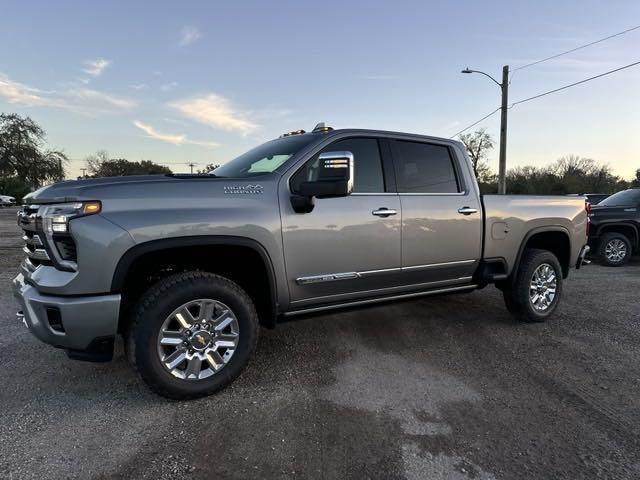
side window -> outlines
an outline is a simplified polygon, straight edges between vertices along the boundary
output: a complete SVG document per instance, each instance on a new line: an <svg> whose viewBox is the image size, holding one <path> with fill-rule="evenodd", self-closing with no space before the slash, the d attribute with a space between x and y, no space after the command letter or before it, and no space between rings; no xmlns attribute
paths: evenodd
<svg viewBox="0 0 640 480"><path fill-rule="evenodd" d="M318 159L319 153L331 151L349 151L353 153L355 165L354 174L354 192L359 193L377 193L385 191L381 158L378 141L372 138L350 138L343 140L339 140L331 144L324 148L307 162L293 177L291 183L292 190L295 192L301 183L307 181L316 181L318 173Z"/></svg>
<svg viewBox="0 0 640 480"><path fill-rule="evenodd" d="M393 154L398 190L401 193L459 193L459 185L449 148L442 145L397 140L392 142Z"/></svg>

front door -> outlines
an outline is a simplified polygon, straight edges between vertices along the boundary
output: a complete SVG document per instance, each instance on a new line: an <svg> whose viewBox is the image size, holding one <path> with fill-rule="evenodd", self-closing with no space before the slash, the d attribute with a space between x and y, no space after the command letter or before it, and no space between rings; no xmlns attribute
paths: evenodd
<svg viewBox="0 0 640 480"><path fill-rule="evenodd" d="M379 142L374 138L349 138L337 140L324 148L305 163L291 178L290 185L293 192L302 181L312 181L317 171L319 153L331 151L350 151L354 156L354 193L346 197L315 199L315 208L309 213L295 213L286 195L281 196L281 214L285 261L292 307L299 308L311 305L345 301L375 295L383 289L399 284L401 261L400 255L401 209L398 194L386 191Z"/></svg>

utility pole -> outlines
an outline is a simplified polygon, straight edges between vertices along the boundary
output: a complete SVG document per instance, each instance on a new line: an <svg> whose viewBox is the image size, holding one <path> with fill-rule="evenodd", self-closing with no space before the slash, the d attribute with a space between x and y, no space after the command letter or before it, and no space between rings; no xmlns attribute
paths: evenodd
<svg viewBox="0 0 640 480"><path fill-rule="evenodd" d="M509 65L503 66L501 89L502 94L501 105L501 119L500 134L499 165L498 188L498 194L505 195L506 193L506 159L507 137L507 121L508 99L509 73Z"/></svg>
<svg viewBox="0 0 640 480"><path fill-rule="evenodd" d="M467 67L460 73L479 73L489 78L499 86L501 90L501 117L500 136L499 159L498 186L498 194L502 195L506 194L506 158L507 136L507 121L508 99L509 71L509 65L504 65L502 73L502 84L490 75L482 71L472 70Z"/></svg>
<svg viewBox="0 0 640 480"><path fill-rule="evenodd" d="M82 178L86 178L86 170L88 169L84 168L81 168L82 174Z"/></svg>
<svg viewBox="0 0 640 480"><path fill-rule="evenodd" d="M189 163L187 164L190 168L190 173L193 174L193 167L197 164L193 163Z"/></svg>

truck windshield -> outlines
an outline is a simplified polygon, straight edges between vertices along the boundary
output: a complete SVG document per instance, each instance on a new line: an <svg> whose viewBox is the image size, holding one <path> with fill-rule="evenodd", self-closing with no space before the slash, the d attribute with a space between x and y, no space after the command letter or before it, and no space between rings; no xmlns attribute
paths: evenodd
<svg viewBox="0 0 640 480"><path fill-rule="evenodd" d="M229 178L244 178L271 173L290 158L309 144L317 139L317 135L307 134L299 135L281 138L273 140L258 146L210 172L218 177Z"/></svg>
<svg viewBox="0 0 640 480"><path fill-rule="evenodd" d="M640 205L640 189L629 189L627 190L621 191L608 197L599 203L598 205L607 206L636 206Z"/></svg>

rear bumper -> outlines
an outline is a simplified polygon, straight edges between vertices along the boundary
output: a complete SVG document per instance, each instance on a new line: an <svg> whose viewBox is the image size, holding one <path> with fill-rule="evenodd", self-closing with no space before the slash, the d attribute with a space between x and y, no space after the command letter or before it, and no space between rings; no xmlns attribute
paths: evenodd
<svg viewBox="0 0 640 480"><path fill-rule="evenodd" d="M113 344L117 330L121 295L102 295L67 297L40 294L36 288L25 283L23 275L19 274L13 281L13 291L21 310L17 316L27 326L34 336L43 342L59 348L66 349L71 357L88 360L103 361L110 360L113 354Z"/></svg>
<svg viewBox="0 0 640 480"><path fill-rule="evenodd" d="M589 245L584 245L581 250L577 260L576 265L575 264L576 269L580 269L583 263L585 263L585 259L586 256L590 250L591 249Z"/></svg>

